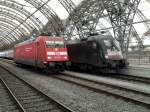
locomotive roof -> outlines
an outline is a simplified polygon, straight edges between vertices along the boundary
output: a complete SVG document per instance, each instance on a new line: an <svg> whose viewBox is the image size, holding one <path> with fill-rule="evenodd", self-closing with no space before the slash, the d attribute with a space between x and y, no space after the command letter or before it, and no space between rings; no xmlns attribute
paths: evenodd
<svg viewBox="0 0 150 112"><path fill-rule="evenodd" d="M31 38L31 39L25 41L17 44L14 46L16 47L30 43L34 41L36 39Z"/></svg>
<svg viewBox="0 0 150 112"><path fill-rule="evenodd" d="M96 40L97 41L103 39L108 39L106 38L111 39L113 39L111 35L94 35L96 36L91 36L89 37L85 40L72 40L67 42L67 44L74 44L83 42L88 41Z"/></svg>
<svg viewBox="0 0 150 112"><path fill-rule="evenodd" d="M50 39L53 40L64 40L64 38L62 37L57 37L43 36L39 36L36 38L31 38L23 42L16 44L15 47L16 47L24 45L31 43L36 40L47 39L47 37L50 41Z"/></svg>
<svg viewBox="0 0 150 112"><path fill-rule="evenodd" d="M97 40L106 39L107 38L112 39L112 36L110 35L97 35L95 36L91 36L86 40L88 41L93 40Z"/></svg>

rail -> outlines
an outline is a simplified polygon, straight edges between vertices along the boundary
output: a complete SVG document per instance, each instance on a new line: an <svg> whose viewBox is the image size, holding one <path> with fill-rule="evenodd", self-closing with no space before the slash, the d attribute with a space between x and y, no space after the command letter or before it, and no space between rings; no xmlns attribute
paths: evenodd
<svg viewBox="0 0 150 112"><path fill-rule="evenodd" d="M6 68L4 66L0 65L0 69L1 71L0 76L2 77L3 81L7 87L11 92L12 93L14 98L18 104L19 104L23 111L30 111L34 112L35 111L39 111L38 109L42 110L53 111L53 110L56 111L56 110L60 112L75 112L69 108L62 103L58 101L44 93L40 90L37 88L36 88L23 79L17 76L18 75L12 72ZM40 108L42 105L44 106L41 108ZM42 104L46 104L47 105L44 105ZM33 108L32 106L33 104Z"/></svg>

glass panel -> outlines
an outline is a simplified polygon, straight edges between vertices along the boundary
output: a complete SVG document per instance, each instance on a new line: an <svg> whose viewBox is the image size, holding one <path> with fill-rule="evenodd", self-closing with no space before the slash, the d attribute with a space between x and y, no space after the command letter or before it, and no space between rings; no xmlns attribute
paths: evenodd
<svg viewBox="0 0 150 112"><path fill-rule="evenodd" d="M107 52L108 53L109 52L116 51L120 51L119 43L118 45L117 42L118 41L114 41L109 39L105 39L104 42Z"/></svg>
<svg viewBox="0 0 150 112"><path fill-rule="evenodd" d="M47 48L55 48L53 47L57 48L64 47L65 46L63 41L46 41L46 44Z"/></svg>
<svg viewBox="0 0 150 112"><path fill-rule="evenodd" d="M55 47L55 45L54 41L46 41L46 44L47 48Z"/></svg>
<svg viewBox="0 0 150 112"><path fill-rule="evenodd" d="M62 41L55 41L55 47L64 47L64 42Z"/></svg>

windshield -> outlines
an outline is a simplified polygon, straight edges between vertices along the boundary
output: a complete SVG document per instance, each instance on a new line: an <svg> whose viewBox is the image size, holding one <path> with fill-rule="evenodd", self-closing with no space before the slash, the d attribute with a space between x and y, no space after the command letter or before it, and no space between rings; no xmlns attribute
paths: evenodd
<svg viewBox="0 0 150 112"><path fill-rule="evenodd" d="M117 45L117 40L116 42L113 40L109 39L105 39L104 42L107 52L108 53L109 52L116 51L120 51L120 48L118 44Z"/></svg>
<svg viewBox="0 0 150 112"><path fill-rule="evenodd" d="M47 41L45 42L48 49L49 48L57 48L64 47L65 46L63 41Z"/></svg>

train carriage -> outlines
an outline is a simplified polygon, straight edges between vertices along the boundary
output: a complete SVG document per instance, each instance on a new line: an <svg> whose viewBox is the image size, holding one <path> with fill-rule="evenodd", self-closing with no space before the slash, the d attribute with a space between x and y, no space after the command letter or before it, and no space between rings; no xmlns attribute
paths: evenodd
<svg viewBox="0 0 150 112"><path fill-rule="evenodd" d="M0 58L12 59L10 60L12 60L14 56L12 55L14 55L13 50L9 50L1 52L0 53Z"/></svg>

